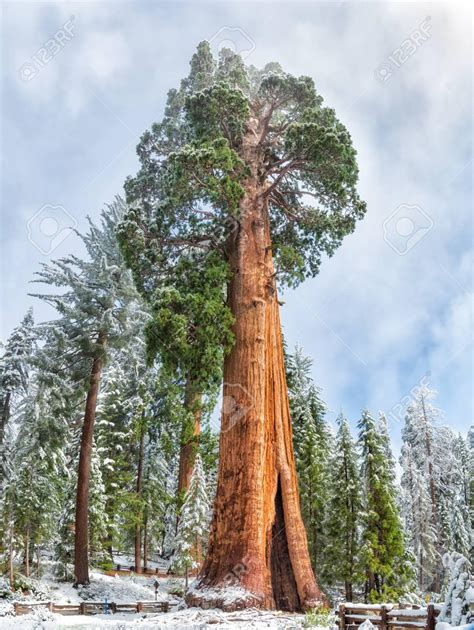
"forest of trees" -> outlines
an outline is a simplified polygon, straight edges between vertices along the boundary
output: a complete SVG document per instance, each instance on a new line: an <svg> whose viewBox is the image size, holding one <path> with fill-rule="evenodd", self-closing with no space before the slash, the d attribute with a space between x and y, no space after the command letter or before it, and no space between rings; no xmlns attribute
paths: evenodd
<svg viewBox="0 0 474 630"><path fill-rule="evenodd" d="M81 585L89 583L91 567L112 568L114 549L134 554L134 571L140 574L153 554L170 558L173 570L182 575L199 566L199 578L187 600L197 605L234 579L248 593L248 604L294 610L315 606L341 592L347 600L385 601L415 593L439 593L446 586L442 558L446 551L468 555L472 538L470 434L467 438L443 425L430 388L420 386L406 412L400 461L393 455L386 418L363 409L354 435L347 418L341 413L333 431L321 393L311 378L311 361L300 348L290 351L282 342L277 285L292 287L317 273L323 256L332 254L366 211L356 192L357 164L349 133L323 103L310 78L289 76L275 63L261 71L245 67L239 57L225 50L217 63L204 43L192 58L190 75L169 95L164 118L143 135L138 148L140 171L125 183L126 199L116 198L82 236L85 256L69 256L45 264L37 274L34 296L56 309L51 321L36 323L30 310L6 342L0 362L0 530L3 567L14 586L16 574L40 574L42 557L55 560L57 575ZM222 396L221 431L214 430L210 422Z"/></svg>

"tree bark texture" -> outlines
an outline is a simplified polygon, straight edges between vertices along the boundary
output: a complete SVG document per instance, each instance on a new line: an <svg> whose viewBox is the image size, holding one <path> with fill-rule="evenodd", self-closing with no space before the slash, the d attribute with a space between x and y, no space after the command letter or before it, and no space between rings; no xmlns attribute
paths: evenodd
<svg viewBox="0 0 474 630"><path fill-rule="evenodd" d="M235 343L224 364L224 380L218 485L208 551L195 588L186 596L189 604L233 610L252 606L269 609L275 608L294 611L319 606L324 600L311 568L306 534L301 515L292 439L292 430L285 372L278 301L270 235L269 215L264 185L259 178L260 167L257 123L251 121L244 139L243 154L251 170L240 205L239 230L228 240L227 249L233 275L228 287L228 302L235 319L234 329ZM225 600L225 588L230 584L239 585L242 596L232 601Z"/></svg>
<svg viewBox="0 0 474 630"><path fill-rule="evenodd" d="M143 424L140 428L137 469L136 492L137 495L138 509L136 517L135 534L134 546L135 552L135 570L138 575L142 573L141 547L142 541L142 527L143 509L141 504L142 498L144 451L145 430Z"/></svg>
<svg viewBox="0 0 474 630"><path fill-rule="evenodd" d="M97 339L97 349L92 366L89 388L87 394L80 450L77 489L75 523L75 585L89 584L89 568L88 531L89 521L88 517L89 505L89 487L93 436L95 421L97 400L103 363L103 357L107 339L106 332L100 332Z"/></svg>
<svg viewBox="0 0 474 630"><path fill-rule="evenodd" d="M192 413L193 418L192 422L193 424L192 429L185 423L183 427L180 450L178 482L178 497L182 498L189 486L194 464L195 452L201 429L201 397L200 393L196 392L190 379L188 381L186 388L184 406L186 411Z"/></svg>

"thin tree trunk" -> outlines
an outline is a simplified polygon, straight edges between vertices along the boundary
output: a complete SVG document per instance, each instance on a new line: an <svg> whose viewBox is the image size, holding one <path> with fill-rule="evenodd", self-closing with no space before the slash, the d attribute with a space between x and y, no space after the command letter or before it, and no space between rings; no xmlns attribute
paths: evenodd
<svg viewBox="0 0 474 630"><path fill-rule="evenodd" d="M9 539L9 558L8 562L9 580L10 588L13 592L14 588L14 575L13 552L13 525L11 522L10 526Z"/></svg>
<svg viewBox="0 0 474 630"><path fill-rule="evenodd" d="M0 446L2 446L4 442L5 438L6 428L10 415L10 409L11 393L9 390L5 395L2 405L0 415Z"/></svg>
<svg viewBox="0 0 474 630"><path fill-rule="evenodd" d="M189 486L194 464L195 452L201 429L201 394L194 389L191 379L188 379L186 387L184 406L186 411L192 413L192 427L187 423L184 424L182 433L181 442L179 463L178 486L178 495L181 499Z"/></svg>
<svg viewBox="0 0 474 630"><path fill-rule="evenodd" d="M148 527L147 529L148 521L146 514L144 518L143 531L143 565L144 571L146 571L148 567L147 568L148 548Z"/></svg>
<svg viewBox="0 0 474 630"><path fill-rule="evenodd" d="M437 516L437 505L436 490L432 457L432 449L431 438L428 429L429 420L426 411L424 396L422 398L422 407L424 420L425 432L424 438L428 465L428 472L431 506L431 520L436 536L435 547L438 553L440 558L442 554L438 519ZM433 590L438 593L441 591L441 581L438 566L436 566L433 586Z"/></svg>
<svg viewBox="0 0 474 630"><path fill-rule="evenodd" d="M259 178L258 137L254 125L251 121L244 137L243 151L246 163L251 165L251 174L245 184L245 193L240 206L241 213L239 230L226 245L233 275L228 288L228 302L235 319L234 327L235 343L224 364L224 386L217 495L215 503L208 552L195 588L187 595L189 605L217 606L229 611L244 606L298 610L320 605L325 600L317 584L311 567L306 534L301 515L294 455L277 294L270 236L268 208ZM234 578L246 592L238 602L225 602L225 588Z"/></svg>
<svg viewBox="0 0 474 630"><path fill-rule="evenodd" d="M143 509L141 503L142 499L143 471L144 450L145 430L143 417L140 429L137 472L136 489L137 499L139 507L136 517L135 536L135 573L142 574L141 553L142 534L141 530L143 514Z"/></svg>
<svg viewBox="0 0 474 630"><path fill-rule="evenodd" d="M25 576L28 577L30 576L30 542L29 529L27 528L25 532L24 542L25 564Z"/></svg>
<svg viewBox="0 0 474 630"><path fill-rule="evenodd" d="M351 581L347 580L345 582L345 592L346 602L353 602L352 585Z"/></svg>
<svg viewBox="0 0 474 630"><path fill-rule="evenodd" d="M101 331L98 336L96 354L92 365L89 389L87 394L80 450L78 477L76 501L75 528L75 585L89 584L88 520L90 469L97 400L103 363L103 359L107 338L106 333Z"/></svg>

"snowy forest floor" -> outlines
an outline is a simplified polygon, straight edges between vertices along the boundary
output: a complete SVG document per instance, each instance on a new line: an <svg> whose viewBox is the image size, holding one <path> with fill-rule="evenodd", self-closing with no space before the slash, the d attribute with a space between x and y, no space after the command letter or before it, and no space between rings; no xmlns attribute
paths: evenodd
<svg viewBox="0 0 474 630"><path fill-rule="evenodd" d="M225 613L217 609L205 610L186 607L182 598L168 592L169 587L176 584L176 579L160 578L158 601L169 601L170 613L137 614L129 613L86 616L82 615L64 616L52 613L44 607L29 614L14 616L14 601L36 602L75 603L86 600L93 601L124 602L149 601L154 600L154 577L136 576L110 576L95 572L91 572L91 586L79 591L73 588L71 583L59 582L47 574L40 580L31 580L37 593L0 601L0 629L24 630L79 629L89 630L96 629L119 630L133 628L140 630L170 628L188 630L212 628L251 628L298 629L304 627L304 615L279 612L258 611L253 609L229 613Z"/></svg>

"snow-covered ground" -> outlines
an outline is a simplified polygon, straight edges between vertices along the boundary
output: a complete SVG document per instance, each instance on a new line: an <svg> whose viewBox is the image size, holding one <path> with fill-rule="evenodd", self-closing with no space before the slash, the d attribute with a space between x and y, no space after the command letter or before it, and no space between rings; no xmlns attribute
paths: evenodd
<svg viewBox="0 0 474 630"><path fill-rule="evenodd" d="M53 614L47 611L36 611L28 615L9 618L0 618L0 628L16 630L48 630L52 629L95 630L103 629L110 630L126 630L135 628L137 630L158 630L162 628L168 630L197 630L226 628L243 629L249 628L262 629L295 630L303 628L304 616L285 613L250 610L228 613L224 613L219 610L205 610L194 608L188 608L165 613L142 615L132 615L126 614L86 616L62 616Z"/></svg>
<svg viewBox="0 0 474 630"><path fill-rule="evenodd" d="M138 630L158 629L162 628L169 629L197 630L227 628L243 629L250 628L262 629L295 630L303 627L304 616L280 612L265 612L252 609L230 613L225 613L217 609L204 610L196 608L186 608L182 599L167 591L177 582L167 578L159 578L160 586L158 594L158 601L169 601L170 613L138 614L129 613L87 616L82 615L66 616L52 613L44 607L26 615L14 616L13 599L0 604L0 629L25 630L73 629L98 630L102 628L113 630L125 630L132 627ZM91 586L79 590L73 588L71 583L62 583L47 575L43 577L40 583L42 592L40 597L22 597L22 601L52 601L56 603L78 603L85 601L132 602L154 600L154 577L135 576L109 576L96 572L91 572Z"/></svg>

